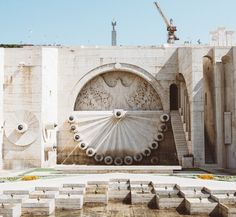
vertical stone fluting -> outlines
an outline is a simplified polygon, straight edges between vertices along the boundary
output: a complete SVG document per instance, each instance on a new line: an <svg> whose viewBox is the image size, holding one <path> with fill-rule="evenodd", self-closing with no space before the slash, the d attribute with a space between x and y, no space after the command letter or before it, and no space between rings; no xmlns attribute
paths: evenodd
<svg viewBox="0 0 236 217"><path fill-rule="evenodd" d="M215 98L216 120L216 141L217 159L217 163L219 167L225 167L225 156L224 137L224 89L224 77L223 66L221 62L216 62L214 67L215 81Z"/></svg>

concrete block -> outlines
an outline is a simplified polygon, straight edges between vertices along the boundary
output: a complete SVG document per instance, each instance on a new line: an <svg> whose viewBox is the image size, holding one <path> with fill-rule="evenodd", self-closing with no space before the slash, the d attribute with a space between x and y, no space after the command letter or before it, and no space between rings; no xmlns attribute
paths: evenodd
<svg viewBox="0 0 236 217"><path fill-rule="evenodd" d="M145 180L130 180L130 185L150 185L151 183L151 181Z"/></svg>
<svg viewBox="0 0 236 217"><path fill-rule="evenodd" d="M211 197L212 199L219 203L230 204L236 203L236 196L235 194L231 194L227 193L228 194L212 194Z"/></svg>
<svg viewBox="0 0 236 217"><path fill-rule="evenodd" d="M83 195L85 192L85 188L75 188L71 187L73 188L62 188L59 190L59 194L63 194L78 195Z"/></svg>
<svg viewBox="0 0 236 217"><path fill-rule="evenodd" d="M218 213L219 212L218 207L218 203L209 198L186 198L185 200L185 204L188 214L192 215L195 214L205 214L209 215L212 214L216 214L214 215L215 217Z"/></svg>
<svg viewBox="0 0 236 217"><path fill-rule="evenodd" d="M177 189L182 190L188 190L192 191L190 190L194 191L195 188L196 191L200 191L204 189L204 187L202 186L195 186L191 185L193 186L189 185L191 186L187 185L181 185L177 184L176 187Z"/></svg>
<svg viewBox="0 0 236 217"><path fill-rule="evenodd" d="M29 198L29 195L0 195L0 203L5 203L14 204L18 203L22 204L21 203Z"/></svg>
<svg viewBox="0 0 236 217"><path fill-rule="evenodd" d="M132 191L131 189L131 204L147 204L154 200L155 198L156 200L156 195L153 191L147 190L136 190Z"/></svg>
<svg viewBox="0 0 236 217"><path fill-rule="evenodd" d="M87 191L84 197L84 203L96 203L107 204L108 202L108 193L106 192L101 192L97 191L97 193L87 193Z"/></svg>
<svg viewBox="0 0 236 217"><path fill-rule="evenodd" d="M0 215L4 216L5 217L20 217L21 215L21 205L19 204L6 204L2 203L0 206Z"/></svg>
<svg viewBox="0 0 236 217"><path fill-rule="evenodd" d="M236 190L234 189L214 189L206 187L205 186L204 191L208 192L206 193L215 194L235 194L236 192Z"/></svg>
<svg viewBox="0 0 236 217"><path fill-rule="evenodd" d="M22 214L28 215L39 216L47 216L51 214L55 211L55 200L53 199L39 199L41 200L33 199L29 199L22 203Z"/></svg>
<svg viewBox="0 0 236 217"><path fill-rule="evenodd" d="M32 190L31 190L5 190L4 189L3 194L8 195L29 195L31 191L32 193Z"/></svg>
<svg viewBox="0 0 236 217"><path fill-rule="evenodd" d="M210 194L202 190L203 191L194 189L192 190L182 190L180 191L180 195L185 198L201 198L199 197L203 198L207 198L210 197Z"/></svg>
<svg viewBox="0 0 236 217"><path fill-rule="evenodd" d="M220 203L220 208L219 206L221 216L224 217L235 217L236 215L236 205L234 204L224 204Z"/></svg>
<svg viewBox="0 0 236 217"><path fill-rule="evenodd" d="M107 181L89 181L88 180L87 185L107 185L110 183Z"/></svg>
<svg viewBox="0 0 236 217"><path fill-rule="evenodd" d="M63 209L69 209L71 210L82 209L83 205L83 196L81 195L69 195L71 196L65 195L58 195L57 197L56 195L55 202L56 208Z"/></svg>
<svg viewBox="0 0 236 217"><path fill-rule="evenodd" d="M51 186L36 186L35 189L35 191L59 191L59 188L61 187Z"/></svg>
<svg viewBox="0 0 236 217"><path fill-rule="evenodd" d="M182 196L176 195L168 195L170 196L162 195L157 195L156 198L156 202L158 209L166 209L177 208L182 205L183 201L184 203L184 198L180 197Z"/></svg>
<svg viewBox="0 0 236 217"><path fill-rule="evenodd" d="M29 196L30 199L38 199L36 198L45 199L54 199L58 194L59 196L59 192L57 191L33 191L35 192L31 192Z"/></svg>
<svg viewBox="0 0 236 217"><path fill-rule="evenodd" d="M63 188L85 188L86 186L86 184L84 183L65 183L64 185L63 183Z"/></svg>
<svg viewBox="0 0 236 217"><path fill-rule="evenodd" d="M170 194L171 195L177 195L179 192L179 190L174 187L170 186L171 187L166 186L164 187L154 187L154 192L158 195L166 195L166 196Z"/></svg>

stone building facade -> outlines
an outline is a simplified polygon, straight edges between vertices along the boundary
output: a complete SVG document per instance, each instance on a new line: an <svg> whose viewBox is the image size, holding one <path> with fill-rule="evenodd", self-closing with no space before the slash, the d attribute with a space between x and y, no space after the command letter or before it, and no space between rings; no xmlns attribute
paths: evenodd
<svg viewBox="0 0 236 217"><path fill-rule="evenodd" d="M105 47L43 47L33 46L18 48L0 48L0 55L0 118L1 164L2 168L11 169L33 167L46 167L58 164L119 165L182 165L187 156L193 156L195 167L211 166L221 168L236 168L236 47L199 46L169 46L129 47L125 46Z"/></svg>

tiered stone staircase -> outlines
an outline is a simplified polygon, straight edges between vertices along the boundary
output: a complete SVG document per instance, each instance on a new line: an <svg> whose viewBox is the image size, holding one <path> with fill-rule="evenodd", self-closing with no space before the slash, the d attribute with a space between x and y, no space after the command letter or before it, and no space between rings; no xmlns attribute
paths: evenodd
<svg viewBox="0 0 236 217"><path fill-rule="evenodd" d="M181 118L181 117L178 111L171 111L171 123L174 136L174 138L176 146L177 154L180 165L181 165L182 161L182 157L187 154L189 154L188 145L187 140L186 142L186 137L183 125Z"/></svg>

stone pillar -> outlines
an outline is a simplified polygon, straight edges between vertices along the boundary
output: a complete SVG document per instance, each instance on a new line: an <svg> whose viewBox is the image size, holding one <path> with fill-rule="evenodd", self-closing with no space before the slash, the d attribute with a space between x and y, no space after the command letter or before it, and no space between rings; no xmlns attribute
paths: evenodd
<svg viewBox="0 0 236 217"><path fill-rule="evenodd" d="M233 101L234 105L233 104L232 121L232 144L228 146L229 151L228 158L228 168L232 168L236 169L236 82L235 84L236 80L236 47L234 47L233 49L232 47L233 53L232 57L233 71L233 78L232 78L234 81L234 97Z"/></svg>
<svg viewBox="0 0 236 217"><path fill-rule="evenodd" d="M203 57L204 55L202 50L201 50L196 49L192 51L193 58L192 56L192 89L191 96L189 100L189 102L191 105L190 111L191 131L191 136L194 158L194 163L195 167L203 166L205 163L205 155L204 132L204 118L203 85Z"/></svg>
<svg viewBox="0 0 236 217"><path fill-rule="evenodd" d="M3 92L4 76L4 48L0 48L0 169L2 169L3 165L2 167L3 158L2 160L3 154L2 155L3 146Z"/></svg>
<svg viewBox="0 0 236 217"><path fill-rule="evenodd" d="M215 103L216 115L216 145L217 161L218 167L225 167L225 154L224 135L224 75L223 66L221 62L216 62L214 67L215 81L215 99L216 105Z"/></svg>
<svg viewBox="0 0 236 217"><path fill-rule="evenodd" d="M56 163L56 149L54 149L57 145L57 132L55 127L58 123L57 104L57 77L58 67L57 69L58 61L58 48L42 48L42 128L48 133L45 135L43 135L42 142L42 162L43 162L42 166L47 167L54 166Z"/></svg>

